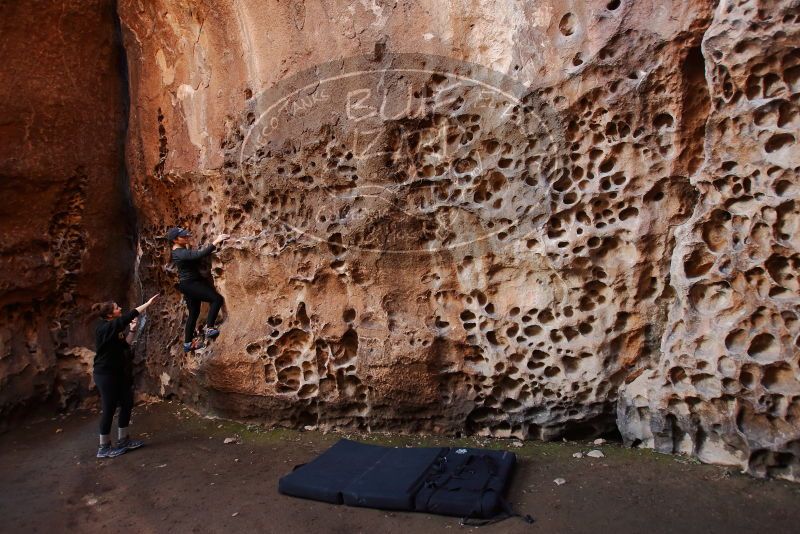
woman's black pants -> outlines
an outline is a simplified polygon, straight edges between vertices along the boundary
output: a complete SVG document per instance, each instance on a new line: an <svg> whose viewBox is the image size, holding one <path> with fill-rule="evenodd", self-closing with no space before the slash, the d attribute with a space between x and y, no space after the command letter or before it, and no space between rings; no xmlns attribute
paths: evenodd
<svg viewBox="0 0 800 534"><path fill-rule="evenodd" d="M184 341L189 344L193 338L197 320L199 316L202 302L209 302L210 304L205 326L213 327L217 316L224 302L224 298L208 283L202 280L189 280L179 282L178 288L184 296L188 310L188 318L185 327L185 332Z"/></svg>
<svg viewBox="0 0 800 534"><path fill-rule="evenodd" d="M133 405L133 386L132 381L123 371L118 372L94 373L94 381L100 393L102 410L100 422L100 435L106 435L110 434L113 418L117 407L120 407L118 426L122 428L127 428L129 424Z"/></svg>

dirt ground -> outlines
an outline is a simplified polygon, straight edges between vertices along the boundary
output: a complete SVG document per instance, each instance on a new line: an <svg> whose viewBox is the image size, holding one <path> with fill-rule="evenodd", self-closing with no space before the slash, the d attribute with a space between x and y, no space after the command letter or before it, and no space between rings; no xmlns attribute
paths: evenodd
<svg viewBox="0 0 800 534"><path fill-rule="evenodd" d="M779 481L756 480L723 468L698 464L688 459L623 448L613 443L596 447L588 443L530 443L515 449L511 441L346 434L273 430L199 417L178 404L165 403L136 407L132 428L148 445L114 459L96 460L96 413L78 413L63 417L33 421L0 435L0 532L175 532L374 533L408 533L470 531L493 533L712 533L797 532L800 524L800 485ZM277 480L297 464L306 462L342 437L390 445L462 445L512 449L520 458L508 495L515 508L536 518L532 526L515 519L480 528L460 526L458 518L345 507L287 497L277 493ZM600 448L605 458L574 458L572 453ZM226 437L236 437L240 443L224 444ZM559 487L553 481L561 477L567 482Z"/></svg>

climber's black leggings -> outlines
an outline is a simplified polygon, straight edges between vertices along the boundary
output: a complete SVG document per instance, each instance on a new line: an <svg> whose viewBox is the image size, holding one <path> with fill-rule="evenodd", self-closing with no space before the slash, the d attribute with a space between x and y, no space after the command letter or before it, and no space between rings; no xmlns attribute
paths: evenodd
<svg viewBox="0 0 800 534"><path fill-rule="evenodd" d="M201 302L209 302L210 305L206 321L206 326L213 327L217 316L224 302L224 298L209 284L202 280L189 280L180 282L178 287L185 298L189 314L185 327L185 332L184 341L189 344L193 338L197 320L200 313Z"/></svg>
<svg viewBox="0 0 800 534"><path fill-rule="evenodd" d="M94 381L100 393L102 410L100 422L100 435L110 435L113 417L117 407L121 407L117 425L122 428L127 428L129 424L133 405L133 393L132 380L126 376L124 372L110 373L94 373Z"/></svg>

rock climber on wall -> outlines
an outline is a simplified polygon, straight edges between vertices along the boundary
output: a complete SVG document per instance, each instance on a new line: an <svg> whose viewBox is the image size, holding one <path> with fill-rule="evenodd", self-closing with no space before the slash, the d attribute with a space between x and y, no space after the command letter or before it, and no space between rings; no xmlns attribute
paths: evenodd
<svg viewBox="0 0 800 534"><path fill-rule="evenodd" d="M188 317L185 327L183 348L184 352L189 352L204 346L203 342L195 337L195 331L196 323L200 313L201 302L209 302L210 305L203 333L206 339L216 338L219 334L219 330L215 326L216 318L224 302L223 298L201 274L199 270L199 264L201 259L208 256L215 251L217 245L229 237L227 234L221 234L214 239L211 244L201 249L195 250L189 248L191 232L179 227L169 228L165 238L171 242L171 258L178 270L179 276L178 288L184 296L188 310Z"/></svg>

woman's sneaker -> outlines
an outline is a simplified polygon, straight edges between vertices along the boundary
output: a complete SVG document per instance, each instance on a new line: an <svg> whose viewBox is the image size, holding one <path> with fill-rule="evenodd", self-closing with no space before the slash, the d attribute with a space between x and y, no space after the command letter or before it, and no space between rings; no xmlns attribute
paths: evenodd
<svg viewBox="0 0 800 534"><path fill-rule="evenodd" d="M127 448L121 447L114 447L110 445L103 445L99 447L97 453L96 458L112 458L124 454L127 450Z"/></svg>
<svg viewBox="0 0 800 534"><path fill-rule="evenodd" d="M206 339L211 339L215 338L219 336L220 332L218 329L211 327L206 327L205 330L205 335Z"/></svg>
<svg viewBox="0 0 800 534"><path fill-rule="evenodd" d="M183 351L186 353L205 347L204 343L198 340L196 340L188 343L183 343Z"/></svg>
<svg viewBox="0 0 800 534"><path fill-rule="evenodd" d="M118 448L123 448L129 450L136 449L144 445L144 443L142 440L138 440L127 438L120 440L118 440L117 445Z"/></svg>

